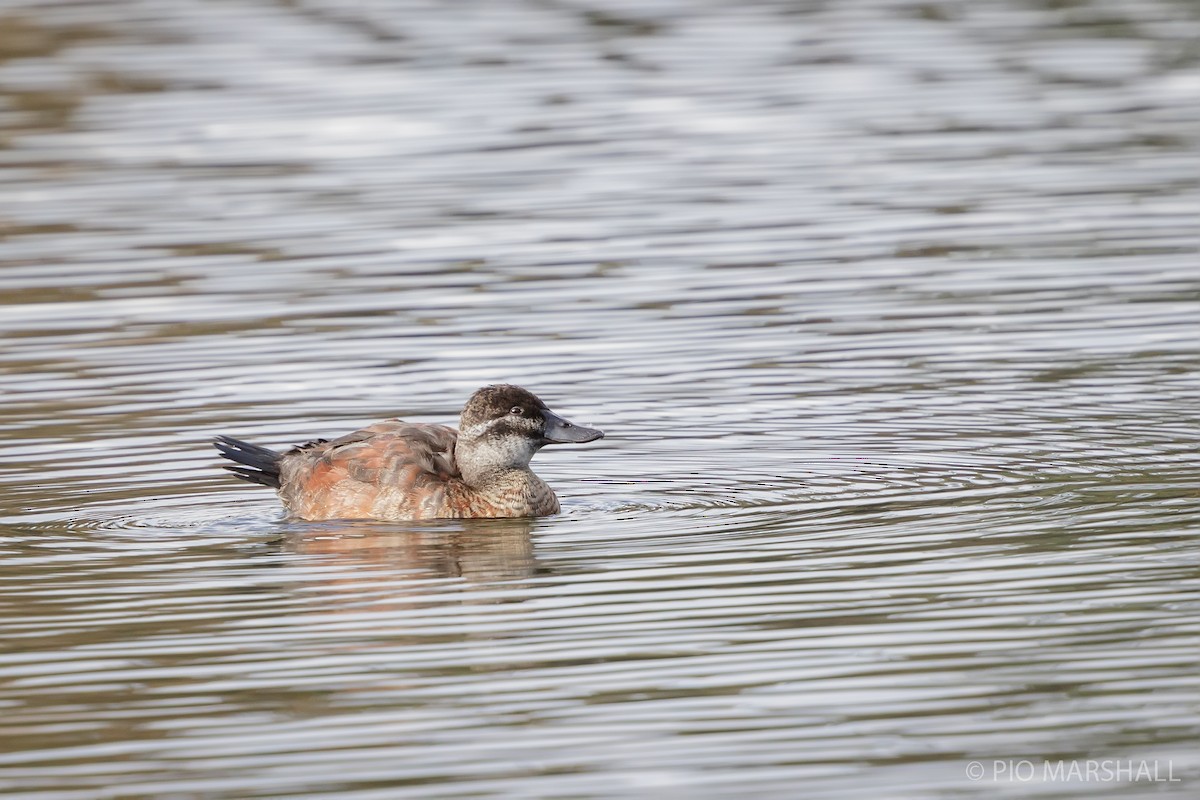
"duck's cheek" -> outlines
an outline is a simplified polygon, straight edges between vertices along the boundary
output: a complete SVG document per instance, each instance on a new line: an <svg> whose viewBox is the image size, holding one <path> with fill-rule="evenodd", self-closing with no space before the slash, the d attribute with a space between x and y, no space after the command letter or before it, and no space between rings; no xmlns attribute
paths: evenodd
<svg viewBox="0 0 1200 800"><path fill-rule="evenodd" d="M537 449L537 443L529 437L520 435L511 435L502 437L494 437L486 440L473 449L471 458L481 466L493 468L526 468Z"/></svg>
<svg viewBox="0 0 1200 800"><path fill-rule="evenodd" d="M515 464L522 466L527 466L530 460L540 448L540 438L523 437L519 440L515 441L512 450Z"/></svg>

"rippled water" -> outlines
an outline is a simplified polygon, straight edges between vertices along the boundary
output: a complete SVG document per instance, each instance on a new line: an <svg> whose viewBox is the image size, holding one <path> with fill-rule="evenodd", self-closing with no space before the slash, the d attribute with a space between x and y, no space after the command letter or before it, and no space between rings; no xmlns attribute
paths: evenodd
<svg viewBox="0 0 1200 800"><path fill-rule="evenodd" d="M138 0L77 4L8 0L0 8L0 603L0 792L31 798L757 797L1194 796L1200 779L1200 263L1196 254L1200 203L1200 15L1194 2L694 2L496 3ZM563 413L609 432L598 445L543 452L534 463L563 499L563 515L535 521L311 524L285 521L272 494L230 481L207 443L218 432L279 446L391 416L450 423L470 390L494 380L527 384ZM1155 764L1161 781L1005 780L995 762L1117 758Z"/></svg>

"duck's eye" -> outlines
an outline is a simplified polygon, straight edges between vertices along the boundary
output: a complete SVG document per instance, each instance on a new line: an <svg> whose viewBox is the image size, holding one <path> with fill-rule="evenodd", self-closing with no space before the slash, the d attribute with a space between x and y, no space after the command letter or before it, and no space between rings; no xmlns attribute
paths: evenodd
<svg viewBox="0 0 1200 800"><path fill-rule="evenodd" d="M515 406L510 409L510 414L520 416L522 413L522 408L519 406Z"/></svg>

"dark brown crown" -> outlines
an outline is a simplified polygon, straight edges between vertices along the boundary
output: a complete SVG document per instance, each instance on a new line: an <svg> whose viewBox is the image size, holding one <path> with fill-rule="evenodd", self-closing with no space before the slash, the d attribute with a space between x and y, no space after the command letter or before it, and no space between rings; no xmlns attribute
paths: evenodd
<svg viewBox="0 0 1200 800"><path fill-rule="evenodd" d="M460 425L465 428L509 415L514 408L521 408L521 416L540 418L542 409L547 407L534 393L518 386L501 384L484 387L473 394L464 407L460 420Z"/></svg>

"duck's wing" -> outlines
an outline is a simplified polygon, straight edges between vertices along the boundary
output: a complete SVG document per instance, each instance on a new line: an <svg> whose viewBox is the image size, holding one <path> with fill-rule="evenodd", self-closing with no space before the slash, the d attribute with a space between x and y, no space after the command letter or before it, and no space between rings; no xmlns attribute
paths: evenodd
<svg viewBox="0 0 1200 800"><path fill-rule="evenodd" d="M330 441L317 440L292 449L282 456L280 494L289 510L306 519L357 518L419 518L439 515L433 505L442 502L446 483L461 476L453 455L458 432L446 426L386 420Z"/></svg>

